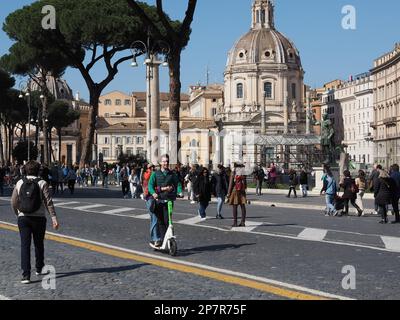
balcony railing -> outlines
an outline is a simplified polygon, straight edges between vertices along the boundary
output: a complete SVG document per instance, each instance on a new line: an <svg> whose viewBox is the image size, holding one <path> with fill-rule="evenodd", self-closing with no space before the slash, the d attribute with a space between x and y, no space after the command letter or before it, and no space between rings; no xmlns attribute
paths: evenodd
<svg viewBox="0 0 400 320"><path fill-rule="evenodd" d="M383 120L383 124L387 126L396 126L397 122L397 118L395 117L390 117L388 118L387 118Z"/></svg>

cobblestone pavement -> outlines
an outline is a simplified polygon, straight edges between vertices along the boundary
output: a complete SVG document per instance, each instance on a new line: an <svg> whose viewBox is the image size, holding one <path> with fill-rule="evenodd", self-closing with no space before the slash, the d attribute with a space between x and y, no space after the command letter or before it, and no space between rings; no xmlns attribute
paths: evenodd
<svg viewBox="0 0 400 320"><path fill-rule="evenodd" d="M400 235L400 227L392 225L380 226L376 217L364 217L326 218L318 212L301 209L268 208L252 205L248 207L248 221L260 224L248 227L252 230L241 230L237 232L231 229L231 208L225 206L224 210L225 220L217 220L212 216L216 206L212 204L208 210L209 220L194 222L197 205L191 205L186 201L180 201L176 205L174 218L178 239L179 253L175 260L196 263L278 281L351 298L364 299L389 299L400 298L397 272L400 256L399 252L387 252L381 237L387 237L395 241ZM74 197L65 194L56 198L57 209L62 226L61 233L67 235L99 242L147 253L153 253L148 246L148 216L140 200L122 200L118 190L95 190L79 189ZM197 290L199 299L219 297L219 294L204 295L203 285L212 282L221 290L233 285L185 274L184 278L178 279L181 283ZM69 259L69 251L79 256L77 267L63 272L71 272L102 267L81 267L90 263L91 257L100 255L80 249L68 248L62 258ZM357 272L357 289L349 291L342 289L343 266L354 266ZM15 223L7 199L3 198L0 202L0 221ZM136 274L147 268L154 268L168 275L170 270L152 266L146 266L135 269ZM110 268L121 266L113 261L121 261L104 255L104 260L111 259L112 263L103 267ZM154 290L164 285L150 279L150 286L155 283ZM236 299L237 295L226 293L224 299ZM1 233L1 239L9 239L10 233ZM194 300L192 288L186 298ZM64 277L75 281L81 275ZM179 299L174 290L169 299ZM47 243L57 248L62 245ZM0 282L4 283L5 278L2 274ZM13 257L14 268L17 257ZM15 275L18 281L18 267ZM56 253L64 251L56 248ZM0 290L0 295L8 295ZM246 293L242 297L252 297ZM259 298L269 298L267 294ZM11 281L9 275L5 281ZM146 287L143 281L140 287ZM75 266L73 261L68 265ZM119 208L125 210L116 212ZM146 279L144 275L139 280ZM49 258L56 257L49 254Z"/></svg>
<svg viewBox="0 0 400 320"><path fill-rule="evenodd" d="M9 298L21 300L52 299L62 300L66 299L89 300L127 299L132 300L171 300L175 299L192 300L204 299L217 300L227 299L232 300L248 299L253 300L280 299L280 297L239 286L223 283L209 279L150 265L112 257L87 250L56 243L46 240L46 264L56 266L56 290L43 290L41 279L32 274L32 284L28 285L20 284L19 253L19 238L17 233L0 229L0 294Z"/></svg>

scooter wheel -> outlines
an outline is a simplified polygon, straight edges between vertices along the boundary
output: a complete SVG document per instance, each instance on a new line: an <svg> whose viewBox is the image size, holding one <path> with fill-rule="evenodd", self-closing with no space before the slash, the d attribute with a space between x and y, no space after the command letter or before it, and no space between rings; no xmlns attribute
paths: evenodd
<svg viewBox="0 0 400 320"><path fill-rule="evenodd" d="M176 256L177 252L177 243L175 239L170 239L169 242L169 254L172 256Z"/></svg>

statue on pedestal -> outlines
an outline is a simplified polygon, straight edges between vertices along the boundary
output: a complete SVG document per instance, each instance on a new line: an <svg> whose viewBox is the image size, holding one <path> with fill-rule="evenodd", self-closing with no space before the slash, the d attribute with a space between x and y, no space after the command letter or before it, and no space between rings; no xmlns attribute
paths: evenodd
<svg viewBox="0 0 400 320"><path fill-rule="evenodd" d="M325 163L328 164L334 164L336 150L335 145L335 139L334 141L335 135L334 130L332 122L328 117L328 114L325 113L323 116L323 119L321 123L321 141L322 153L325 158Z"/></svg>

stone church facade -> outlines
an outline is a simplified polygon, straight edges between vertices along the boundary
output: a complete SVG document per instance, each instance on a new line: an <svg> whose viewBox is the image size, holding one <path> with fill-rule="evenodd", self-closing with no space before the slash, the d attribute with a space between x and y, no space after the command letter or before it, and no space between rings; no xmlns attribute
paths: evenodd
<svg viewBox="0 0 400 320"><path fill-rule="evenodd" d="M240 162L250 166L260 163L264 159L277 162L282 161L291 152L298 152L298 147L281 145L284 136L293 136L306 133L306 112L304 106L304 75L299 52L293 43L275 28L274 17L274 3L270 0L254 0L252 7L252 22L251 29L235 43L228 55L227 65L224 74L224 106L218 110L216 121L220 129L220 140L219 161L225 165L229 165L235 162ZM261 137L282 137L275 142L270 142L261 146L258 142Z"/></svg>

